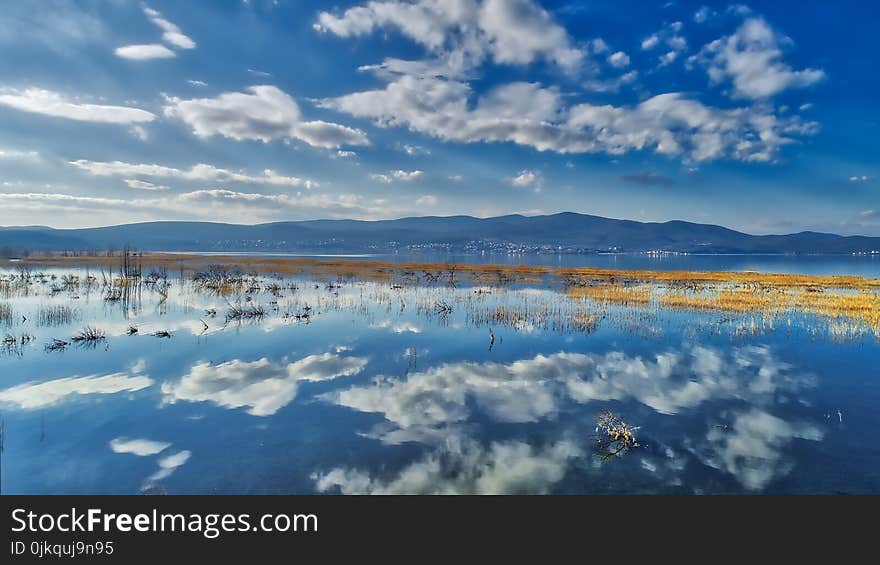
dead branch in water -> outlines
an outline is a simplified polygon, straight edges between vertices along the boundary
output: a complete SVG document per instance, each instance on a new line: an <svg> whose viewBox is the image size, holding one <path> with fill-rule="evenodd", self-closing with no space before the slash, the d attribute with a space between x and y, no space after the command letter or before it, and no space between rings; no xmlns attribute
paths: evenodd
<svg viewBox="0 0 880 565"><path fill-rule="evenodd" d="M639 427L632 427L621 418L615 415L609 410L603 410L596 418L597 445L599 453L603 460L616 456L621 455L630 449L639 447L635 434Z"/></svg>

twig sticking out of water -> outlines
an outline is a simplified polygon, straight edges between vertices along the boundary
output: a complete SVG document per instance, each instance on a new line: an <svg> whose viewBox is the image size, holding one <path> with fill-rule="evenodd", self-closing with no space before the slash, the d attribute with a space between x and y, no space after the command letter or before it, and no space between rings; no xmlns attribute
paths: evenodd
<svg viewBox="0 0 880 565"><path fill-rule="evenodd" d="M603 460L615 456L621 455L630 449L639 447L635 434L639 427L632 427L621 418L615 415L609 410L603 410L596 418L596 430L599 453Z"/></svg>

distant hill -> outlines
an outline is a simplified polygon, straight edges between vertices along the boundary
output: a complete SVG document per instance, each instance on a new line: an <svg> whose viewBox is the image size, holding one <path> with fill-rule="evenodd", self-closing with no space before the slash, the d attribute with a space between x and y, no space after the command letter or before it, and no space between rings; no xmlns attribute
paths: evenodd
<svg viewBox="0 0 880 565"><path fill-rule="evenodd" d="M276 251L320 253L356 253L430 250L462 252L515 251L526 253L546 253L637 252L654 251L714 253L844 253L880 251L880 237L848 236L811 232L782 235L751 235L714 225L675 221L653 223L613 219L573 213L539 216L512 215L488 218L464 216L438 217L417 217L378 221L320 220L243 225L203 222L154 222L82 229L55 229L38 226L0 228L0 250L33 251L93 250L119 249L126 243L139 250L164 251Z"/></svg>

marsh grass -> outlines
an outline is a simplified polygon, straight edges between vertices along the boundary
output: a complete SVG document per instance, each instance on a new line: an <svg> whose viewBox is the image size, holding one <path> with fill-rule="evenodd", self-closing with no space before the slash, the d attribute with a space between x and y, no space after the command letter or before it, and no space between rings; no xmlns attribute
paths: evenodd
<svg viewBox="0 0 880 565"><path fill-rule="evenodd" d="M225 318L227 323L231 321L252 320L258 320L264 317L267 313L264 307L258 304L245 303L244 305L240 302L234 304L230 304Z"/></svg>
<svg viewBox="0 0 880 565"><path fill-rule="evenodd" d="M240 297L235 304L227 302L226 322L261 319L270 315L303 322L331 310L355 312L365 316L377 306L390 315L414 309L421 317L444 324L460 318L473 325L528 331L533 329L588 333L607 323L625 332L648 336L660 336L664 324L674 319L698 332L751 337L791 327L792 319L834 339L872 334L880 340L880 280L854 277L717 272L673 272L530 266L482 265L248 257L211 257L147 254L138 260L152 267L150 291L159 291L161 307L171 287L166 275L171 268L180 272L181 291ZM144 280L107 276L101 269L103 283L88 275L10 275L0 278L13 297L49 291L49 285L85 287L89 277L110 302L138 301ZM79 317L78 311L61 308L46 317L46 325L70 323ZM38 259L50 265L101 264L104 258L49 258ZM0 323L14 321L9 303L5 317L0 302ZM205 308L207 318L218 316L217 308ZM697 316L667 316L677 312L692 312ZM267 294L268 307L257 304Z"/></svg>
<svg viewBox="0 0 880 565"><path fill-rule="evenodd" d="M0 324L7 325L11 325L14 320L14 311L11 305L7 303L0 303Z"/></svg>
<svg viewBox="0 0 880 565"><path fill-rule="evenodd" d="M63 325L68 325L80 318L80 311L68 305L54 305L52 306L45 306L40 308L37 313L36 320L37 325L41 327L55 327Z"/></svg>
<svg viewBox="0 0 880 565"><path fill-rule="evenodd" d="M74 335L71 339L73 342L82 343L94 343L106 339L106 333L101 329L91 326L86 326Z"/></svg>

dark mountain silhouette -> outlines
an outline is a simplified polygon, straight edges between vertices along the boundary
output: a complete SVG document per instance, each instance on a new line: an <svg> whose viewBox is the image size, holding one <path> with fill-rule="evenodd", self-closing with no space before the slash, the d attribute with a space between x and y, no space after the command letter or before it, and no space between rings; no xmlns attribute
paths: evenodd
<svg viewBox="0 0 880 565"><path fill-rule="evenodd" d="M512 215L488 218L464 216L438 217L418 217L376 221L320 220L243 225L205 222L153 222L83 229L55 229L37 226L0 228L0 248L31 251L104 250L128 244L137 249L159 251L270 251L355 253L424 250L436 249L462 252L516 250L528 253L551 252L631 252L658 251L702 253L850 253L880 251L880 238L805 232L783 235L751 235L714 225L675 221L652 223L613 219L574 213L561 213L542 216Z"/></svg>

